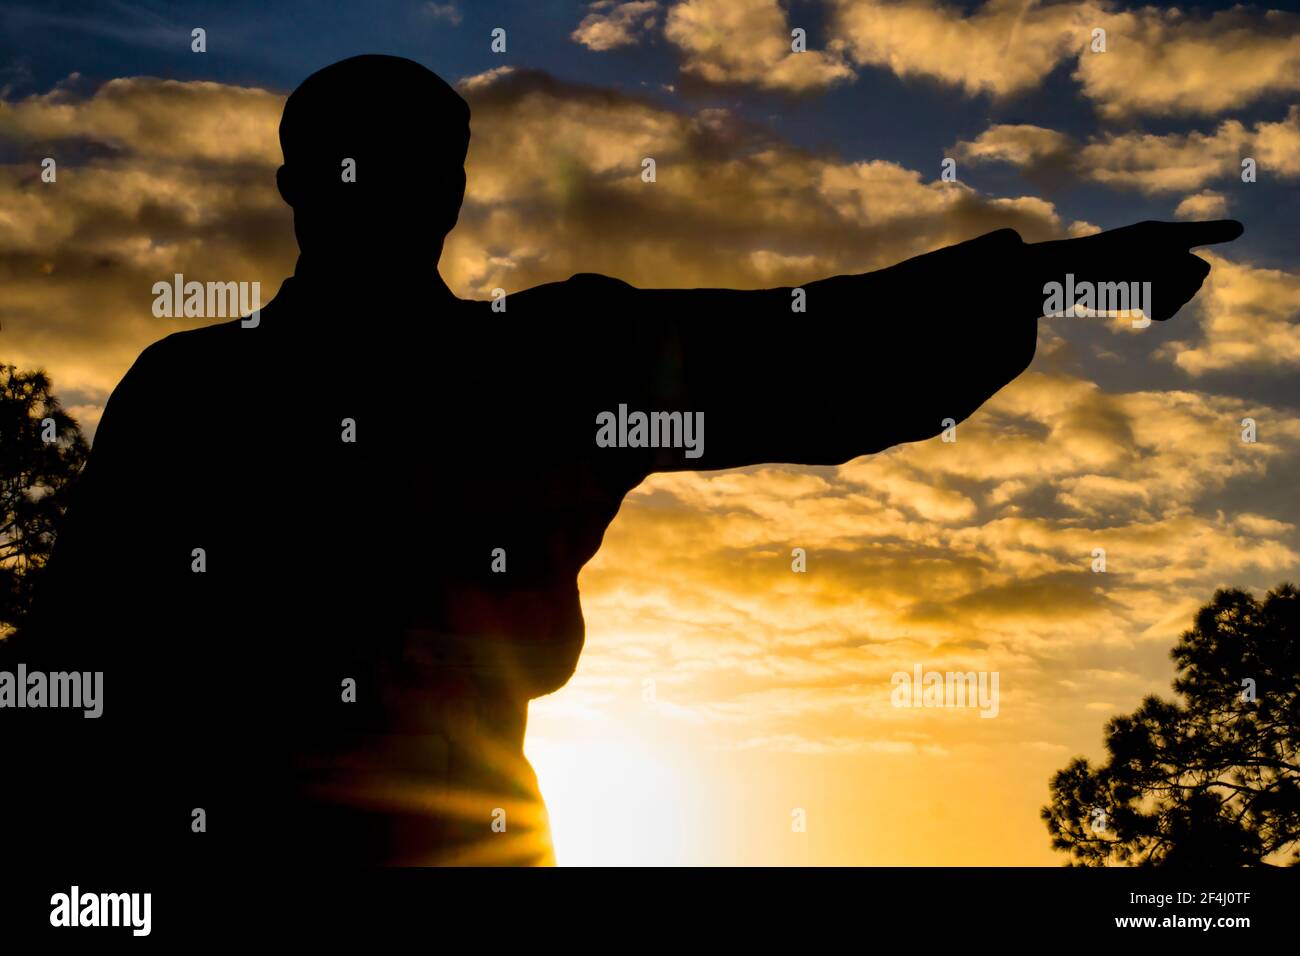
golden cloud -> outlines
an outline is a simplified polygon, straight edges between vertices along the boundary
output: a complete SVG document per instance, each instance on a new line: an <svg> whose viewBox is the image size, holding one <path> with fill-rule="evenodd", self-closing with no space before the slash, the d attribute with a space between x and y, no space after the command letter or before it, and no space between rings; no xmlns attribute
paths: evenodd
<svg viewBox="0 0 1300 956"><path fill-rule="evenodd" d="M27 142L49 142L75 139L95 142L134 154L145 154L163 159L208 160L217 163L280 163L277 130L284 97L272 92L205 81L181 81L140 77L109 80L87 99L76 100L64 89L10 103L0 101L0 136Z"/></svg>
<svg viewBox="0 0 1300 956"><path fill-rule="evenodd" d="M1032 125L993 125L973 140L959 142L952 148L958 157L974 162L1007 162L1023 168L1031 175L1060 173L1122 189L1134 189L1151 194L1197 190L1208 183L1229 178L1240 181L1243 159L1255 159L1259 174L1283 178L1300 177L1300 106L1292 106L1284 119L1275 122L1259 121L1251 130L1237 120L1223 121L1212 134L1196 131L1160 135L1139 132L1109 133L1079 144L1060 132Z"/></svg>
<svg viewBox="0 0 1300 956"><path fill-rule="evenodd" d="M846 162L801 151L715 108L680 114L651 101L563 83L535 73L516 71L473 78L462 84L475 113L468 166L469 191L459 227L449 237L442 274L460 292L485 296L492 287L518 289L585 271L603 272L643 286L752 288L807 281L822 275L865 271L1003 226L1017 228L1030 240L1062 234L1053 206L1034 197L987 198L962 185L925 179L919 172L885 161ZM655 182L642 181L642 162L655 159Z"/></svg>
<svg viewBox="0 0 1300 956"><path fill-rule="evenodd" d="M1179 203L1174 212L1176 217L1194 220L1214 219L1226 217L1228 207L1227 198L1224 194L1211 190L1204 190L1198 193L1187 196Z"/></svg>
<svg viewBox="0 0 1300 956"><path fill-rule="evenodd" d="M1300 568L1295 523L1259 512L1259 501L1285 489L1300 458L1300 425L1283 410L1197 392L1108 392L1070 374L1031 371L998 394L981 413L962 425L955 445L932 439L831 468L759 467L719 473L655 475L633 493L581 581L590 637L573 692L581 696L588 668L604 682L647 673L670 682L678 716L689 714L718 746L781 749L955 748L964 735L946 723L936 739L925 728L952 716L901 712L888 706L889 674L921 662L934 669L999 669L1006 692L998 734L1011 741L1041 742L1042 721L1059 722L1061 695L1075 702L1082 725L1096 723L1082 710L1087 701L1137 699L1144 689L1143 667L1162 672L1163 653L1135 659L1134 650L1145 642L1168 642L1216 585L1228 581L1266 586ZM1268 442L1241 443L1238 422L1247 412L1270 424ZM807 572L792 570L792 548L806 549ZM1092 571L1097 547L1106 551L1106 572Z"/></svg>
<svg viewBox="0 0 1300 956"><path fill-rule="evenodd" d="M1104 116L1123 117L1139 113L1158 114L1212 115L1238 108L1266 96L1300 91L1300 18L1292 13L1238 6L1203 17L1188 14L1175 7L1164 9L1148 5L1137 10L1096 17L1095 25L1108 29L1108 46L1106 54L1081 53L1074 76L1081 84L1085 95L1096 102Z"/></svg>
<svg viewBox="0 0 1300 956"><path fill-rule="evenodd" d="M589 5L589 11L571 35L571 39L595 51L604 51L636 43L645 32L654 27L659 9L658 0L633 0L629 2L616 3L611 0L600 0Z"/></svg>
<svg viewBox="0 0 1300 956"><path fill-rule="evenodd" d="M1180 340L1168 343L1159 353L1192 375L1242 368L1283 370L1300 368L1300 274L1277 269L1258 268L1210 254L1205 257L1212 263L1213 270L1202 293L1199 328L1201 335L1199 341Z"/></svg>
<svg viewBox="0 0 1300 956"><path fill-rule="evenodd" d="M485 296L496 286L516 290L584 271L604 272L643 285L760 287L873 268L1008 225L1032 240L1060 234L1053 207L1034 197L988 199L961 185L927 181L917 172L887 161L843 162L800 151L720 110L679 113L647 100L556 81L542 74L503 68L461 81L474 110L467 204L445 250L440 271L459 294ZM195 279L258 281L266 301L293 267L291 215L274 188L280 94L213 83L130 78L111 81L81 100L63 91L0 104L3 135L22 155L0 173L0 271L7 288L0 314L8 361L47 366L72 404L85 407L90 419L130 362L149 342L196 322L152 317L152 285L178 271ZM39 161L47 155L59 161L57 182L41 182ZM641 181L642 159L657 161L656 182Z"/></svg>
<svg viewBox="0 0 1300 956"><path fill-rule="evenodd" d="M833 4L834 49L841 49L858 65L885 68L903 78L926 77L960 88L968 94L986 93L1001 97L1036 87L1062 60L1087 48L1090 28L1098 22L1099 8L1092 4L987 3L966 17L955 7L929 0L897 2L841 0Z"/></svg>
<svg viewBox="0 0 1300 956"><path fill-rule="evenodd" d="M1295 473L1300 429L1285 409L1197 391L1109 391L1048 361L1041 361L960 427L958 443L922 442L834 468L764 467L717 473L656 475L633 493L580 581L591 638L576 679L556 699L588 721L648 672L669 689L662 712L726 746L921 754L1079 737L1097 724L1082 702L1134 700L1168 669L1162 654L1134 657L1135 650L1186 627L1186 615L1220 583L1268 586L1300 567L1292 513L1272 506ZM762 287L872 269L1009 224L1032 241L1066 234L1051 204L1035 196L992 198L881 159L844 160L797 149L721 110L680 113L646 100L504 68L461 83L474 109L467 203L441 268L457 293L476 296L598 270L642 285ZM214 85L125 79L81 101L58 95L0 104L6 138L20 145L20 160L0 169L0 311L6 359L47 367L90 415L139 349L181 325L150 316L151 283L176 271L203 278L262 280L268 297L294 260L290 215L274 191L276 95ZM1297 278L1215 258L1197 342L1171 354L1188 372L1287 355ZM1001 719L960 723L960 715L902 712L889 706L889 674L914 662L1004 673ZM1039 155L1052 138L1031 133L988 148L1015 157ZM1252 132L1262 157L1290 135L1265 124ZM154 141L181 110L190 126L159 151ZM1240 443L1237 424L1248 414L1260 421L1260 443ZM42 155L60 157L58 182L39 181ZM1093 548L1107 548L1108 573L1090 572ZM808 573L791 571L793 548L807 549ZM656 181L640 178L645 157L656 159ZM1129 685L1104 676L1131 668Z"/></svg>
<svg viewBox="0 0 1300 956"><path fill-rule="evenodd" d="M743 83L765 88L798 92L823 88L852 79L855 72L836 53L809 49L795 53L792 48L791 26L777 0L685 0L668 9L664 35L683 52L682 72L710 83L722 84Z"/></svg>
<svg viewBox="0 0 1300 956"><path fill-rule="evenodd" d="M1140 113L1166 115L1212 115L1240 107L1263 97L1300 91L1300 18L1292 14L1239 7L1202 16L1149 6L1129 11L1103 0L1046 4L1013 0L990 0L968 14L940 0L835 0L832 51L842 51L857 65L888 69L902 78L927 77L968 93L1007 97L1037 88L1060 63L1074 62L1074 78L1103 115L1118 118ZM1100 31L1104 31L1105 52L1099 50Z"/></svg>

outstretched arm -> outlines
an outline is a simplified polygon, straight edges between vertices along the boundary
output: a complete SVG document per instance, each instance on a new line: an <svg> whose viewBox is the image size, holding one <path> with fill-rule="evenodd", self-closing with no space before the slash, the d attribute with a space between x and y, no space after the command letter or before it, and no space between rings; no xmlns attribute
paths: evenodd
<svg viewBox="0 0 1300 956"><path fill-rule="evenodd" d="M798 290L628 290L631 311L648 319L668 320L674 341L665 350L677 388L656 392L657 399L679 403L665 410L704 412L703 454L693 459L678 449L657 449L654 470L707 470L770 462L832 464L941 433L945 418L960 422L1028 367L1035 353L1038 320L1044 313L1046 283L1059 282L1150 282L1154 320L1170 319L1198 290L1210 266L1187 250L1194 246L1232 240L1243 231L1237 222L1146 222L1088 237L1029 245L1008 228L871 273L822 279L802 286L806 312L794 311Z"/></svg>

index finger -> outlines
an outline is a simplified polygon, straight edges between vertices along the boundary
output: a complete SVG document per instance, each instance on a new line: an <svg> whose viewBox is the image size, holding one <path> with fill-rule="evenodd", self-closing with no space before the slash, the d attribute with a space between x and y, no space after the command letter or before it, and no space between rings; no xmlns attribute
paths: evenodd
<svg viewBox="0 0 1300 956"><path fill-rule="evenodd" d="M1238 221L1229 219L1167 223L1171 239L1188 248L1233 241L1244 233L1244 226Z"/></svg>

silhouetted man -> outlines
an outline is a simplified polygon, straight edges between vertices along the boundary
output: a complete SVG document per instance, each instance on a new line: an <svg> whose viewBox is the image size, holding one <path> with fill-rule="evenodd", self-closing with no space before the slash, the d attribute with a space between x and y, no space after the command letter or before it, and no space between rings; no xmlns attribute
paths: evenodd
<svg viewBox="0 0 1300 956"><path fill-rule="evenodd" d="M562 687L575 668L585 634L576 579L628 493L652 472L772 463L831 464L939 434L946 418L960 422L1031 363L1048 281L1151 281L1156 319L1168 318L1197 291L1209 267L1187 249L1237 236L1237 223L1143 224L1088 238L1028 245L1008 228L868 274L806 283L806 313L792 311L793 290L642 290L593 274L508 294L505 312L452 295L435 268L464 196L469 107L444 81L410 60L364 55L312 74L288 99L279 131L285 159L276 181L293 214L301 254L295 272L252 327L238 320L169 336L146 350L113 393L56 550L40 613L41 658L50 666L104 671L104 717L44 731L36 750L61 753L28 775L42 840L66 838L68 852L160 853L177 860L311 858L339 862L517 863L549 860L549 842L533 775L522 754L528 700Z"/></svg>

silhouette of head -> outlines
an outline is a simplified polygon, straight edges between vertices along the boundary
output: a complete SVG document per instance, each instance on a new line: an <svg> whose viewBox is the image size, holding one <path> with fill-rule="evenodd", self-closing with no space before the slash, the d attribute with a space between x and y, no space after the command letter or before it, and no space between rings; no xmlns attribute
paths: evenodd
<svg viewBox="0 0 1300 956"><path fill-rule="evenodd" d="M469 140L469 107L453 88L427 68L406 58L367 54L342 60L311 75L288 97L278 131L285 162L276 173L280 194L294 210L295 231L301 253L312 261L328 263L346 271L337 276L341 281L379 271L434 270L446 235L456 223L465 188L464 162Z"/></svg>

